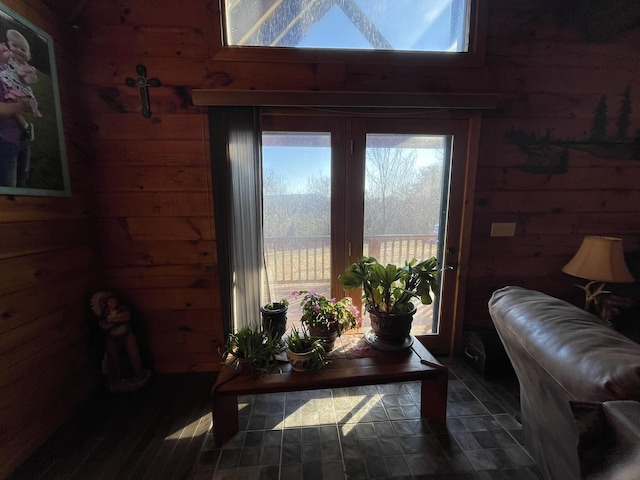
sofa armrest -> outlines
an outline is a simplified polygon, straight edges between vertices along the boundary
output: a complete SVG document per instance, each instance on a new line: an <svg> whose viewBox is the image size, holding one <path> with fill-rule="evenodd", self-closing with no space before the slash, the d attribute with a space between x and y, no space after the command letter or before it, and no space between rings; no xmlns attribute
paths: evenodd
<svg viewBox="0 0 640 480"><path fill-rule="evenodd" d="M600 402L610 400L640 400L640 345L611 328L605 322L581 309L564 301L539 292L518 287L511 286L495 291L489 303L489 309L492 319L510 357L525 355L534 361L553 378L564 389L571 400Z"/></svg>
<svg viewBox="0 0 640 480"><path fill-rule="evenodd" d="M543 475L550 480L579 478L583 463L576 448L580 433L572 409L574 403L593 403L599 405L606 401L627 400L640 401L640 345L612 329L600 319L569 303L537 291L511 286L495 291L489 303L489 311L519 380L523 435L527 449L537 463Z"/></svg>

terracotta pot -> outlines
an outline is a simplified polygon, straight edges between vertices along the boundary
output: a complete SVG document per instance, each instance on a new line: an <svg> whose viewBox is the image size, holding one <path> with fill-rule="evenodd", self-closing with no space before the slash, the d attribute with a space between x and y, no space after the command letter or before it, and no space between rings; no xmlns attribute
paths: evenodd
<svg viewBox="0 0 640 480"><path fill-rule="evenodd" d="M322 327L318 326L309 326L308 329L310 334L314 337L322 339L323 345L327 353L331 351L334 347L335 342L338 336L337 323L332 324L328 330Z"/></svg>
<svg viewBox="0 0 640 480"><path fill-rule="evenodd" d="M414 305L412 310L408 313L394 314L383 313L372 310L368 310L371 322L371 326L374 332L380 340L389 344L401 345L405 343L410 334L414 314L417 309Z"/></svg>

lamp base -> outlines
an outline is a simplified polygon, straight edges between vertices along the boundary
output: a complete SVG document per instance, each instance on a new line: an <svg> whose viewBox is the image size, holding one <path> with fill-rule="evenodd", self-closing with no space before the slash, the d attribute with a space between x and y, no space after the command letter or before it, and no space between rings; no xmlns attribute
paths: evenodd
<svg viewBox="0 0 640 480"><path fill-rule="evenodd" d="M592 306L597 306L600 296L604 294L610 294L610 291L604 290L606 283L598 281L591 281L584 286L576 285L580 288L585 291L585 303L584 310L592 313Z"/></svg>

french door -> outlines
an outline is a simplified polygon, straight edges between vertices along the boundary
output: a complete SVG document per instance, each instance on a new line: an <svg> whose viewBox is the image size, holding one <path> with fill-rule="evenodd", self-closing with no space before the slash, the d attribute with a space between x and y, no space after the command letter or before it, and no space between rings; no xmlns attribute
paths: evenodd
<svg viewBox="0 0 640 480"><path fill-rule="evenodd" d="M337 277L348 265L364 255L376 257L383 264L392 263L400 265L413 258L422 259L436 255L442 267L439 290L431 306L421 306L414 319L412 333L436 353L449 353L456 332L454 327L462 322L460 318L466 250L463 218L469 215L469 196L473 189L472 145L474 134L474 119L467 117L416 118L287 115L271 112L261 117L262 144L264 248L266 272L265 290L269 299L287 298L295 290L314 290L339 299L348 294L359 304L361 291L345 292ZM298 318L295 299L290 298L289 321L295 323ZM363 328L368 328L369 320L365 315Z"/></svg>

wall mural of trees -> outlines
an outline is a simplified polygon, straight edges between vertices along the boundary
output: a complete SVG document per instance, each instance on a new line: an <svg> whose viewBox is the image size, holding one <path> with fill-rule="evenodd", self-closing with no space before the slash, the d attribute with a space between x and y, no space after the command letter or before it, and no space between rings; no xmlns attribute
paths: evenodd
<svg viewBox="0 0 640 480"><path fill-rule="evenodd" d="M629 85L622 94L614 131L610 131L608 113L609 109L607 95L602 96L595 109L591 130L581 138L553 138L552 129L548 129L541 135L514 127L505 132L505 139L516 146L527 155L527 162L521 167L524 172L548 174L557 173L566 173L568 169L569 151L573 149L587 152L594 156L601 158L633 160L640 160L640 129L633 134L630 134L632 108L631 89Z"/></svg>

